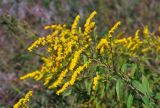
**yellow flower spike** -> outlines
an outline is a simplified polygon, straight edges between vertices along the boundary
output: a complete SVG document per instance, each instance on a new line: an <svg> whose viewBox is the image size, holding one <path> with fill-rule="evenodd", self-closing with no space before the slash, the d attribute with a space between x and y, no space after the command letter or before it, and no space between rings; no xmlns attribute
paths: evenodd
<svg viewBox="0 0 160 108"><path fill-rule="evenodd" d="M85 63L83 66L79 66L74 72L72 76L70 82L69 80L71 86L72 85L73 85L77 77L80 73L83 69L84 70L85 67L87 67ZM87 64L88 64L88 63L87 62Z"/></svg>
<svg viewBox="0 0 160 108"><path fill-rule="evenodd" d="M143 34L145 39L147 39L149 35L149 30L148 26L145 26L143 30Z"/></svg>
<svg viewBox="0 0 160 108"><path fill-rule="evenodd" d="M55 29L60 28L60 25L48 25L44 26L44 28L45 30L50 29Z"/></svg>
<svg viewBox="0 0 160 108"><path fill-rule="evenodd" d="M38 38L34 43L33 42L29 48L28 46L28 51L31 52L34 48L38 48L39 45L45 45L46 43L45 38L43 37Z"/></svg>
<svg viewBox="0 0 160 108"><path fill-rule="evenodd" d="M104 51L105 46L107 48L109 48L109 42L104 38L103 37L97 45L96 48L97 51L100 50L100 54L102 54Z"/></svg>
<svg viewBox="0 0 160 108"><path fill-rule="evenodd" d="M135 44L131 49L131 51L134 51L139 45L140 44Z"/></svg>
<svg viewBox="0 0 160 108"><path fill-rule="evenodd" d="M100 49L100 54L104 53L104 47L103 45Z"/></svg>
<svg viewBox="0 0 160 108"><path fill-rule="evenodd" d="M121 23L119 20L117 23L116 21L116 24L109 30L108 35L110 39L112 37L112 35Z"/></svg>
<svg viewBox="0 0 160 108"><path fill-rule="evenodd" d="M77 78L77 77L80 73L80 72L84 70L84 68L87 68L88 66L91 62L92 61L89 61L84 64L85 65L80 66L76 69L71 77L71 79L63 85L61 89L56 92L57 96L58 95L64 91L70 86L72 86L75 82Z"/></svg>
<svg viewBox="0 0 160 108"><path fill-rule="evenodd" d="M123 39L117 39L113 42L116 44L123 44L127 43L127 42L126 38L121 38Z"/></svg>
<svg viewBox="0 0 160 108"><path fill-rule="evenodd" d="M57 29L55 28L59 25L52 25L51 28L53 29Z"/></svg>
<svg viewBox="0 0 160 108"><path fill-rule="evenodd" d="M66 90L69 85L70 85L68 81L67 83L65 83L61 89L56 92L57 96L58 95L64 91L65 90Z"/></svg>
<svg viewBox="0 0 160 108"><path fill-rule="evenodd" d="M85 25L83 26L85 27L89 26L90 23L93 18L97 13L96 11L93 11L90 15L86 21Z"/></svg>
<svg viewBox="0 0 160 108"><path fill-rule="evenodd" d="M20 107L24 108L28 108L27 103L29 102L31 95L32 97L33 91L29 91L29 93L28 91L24 98L22 98L15 104L14 104L13 108L20 108Z"/></svg>
<svg viewBox="0 0 160 108"><path fill-rule="evenodd" d="M108 43L106 39L104 38L102 38L96 47L96 49L100 49L101 47L101 46L105 45L108 46Z"/></svg>
<svg viewBox="0 0 160 108"><path fill-rule="evenodd" d="M80 19L80 17L81 16L77 15L72 25L71 30L71 34L75 35L73 34L75 34L77 30L76 31L78 23Z"/></svg>
<svg viewBox="0 0 160 108"><path fill-rule="evenodd" d="M45 26L44 27L45 31L46 30L51 28L51 26L47 25Z"/></svg>
<svg viewBox="0 0 160 108"><path fill-rule="evenodd" d="M61 84L63 79L66 75L68 71L68 69L65 69L65 70L61 72L60 76L58 78L53 84L48 87L50 89L54 88Z"/></svg>
<svg viewBox="0 0 160 108"><path fill-rule="evenodd" d="M56 39L55 38L55 36L57 36L59 32L59 30L55 30L51 35L52 35L52 40Z"/></svg>
<svg viewBox="0 0 160 108"><path fill-rule="evenodd" d="M86 46L75 52L74 55L73 59L71 61L69 68L70 71L72 71L75 67L78 61L80 56L84 49L88 47L88 45L86 45Z"/></svg>
<svg viewBox="0 0 160 108"><path fill-rule="evenodd" d="M37 82L38 81L42 79L43 77L42 71L41 74L40 72L38 76L37 74L34 78Z"/></svg>
<svg viewBox="0 0 160 108"><path fill-rule="evenodd" d="M89 35L92 29L93 27L94 29L95 23L96 22L91 22L89 26L86 26L84 33L85 37L86 35L87 37L88 33Z"/></svg>
<svg viewBox="0 0 160 108"><path fill-rule="evenodd" d="M100 80L100 75L96 75L93 79L93 86L92 88L95 92L98 82L99 78Z"/></svg>
<svg viewBox="0 0 160 108"><path fill-rule="evenodd" d="M68 33L66 32L62 32L60 35L60 40L64 45L66 41L65 35Z"/></svg>
<svg viewBox="0 0 160 108"><path fill-rule="evenodd" d="M129 49L133 46L131 45L135 45L134 44L131 40L130 43L129 41L127 45L126 43L127 46L125 46Z"/></svg>
<svg viewBox="0 0 160 108"><path fill-rule="evenodd" d="M23 80L29 78L36 78L36 79L40 76L40 72L39 71L35 71L33 72L32 72L20 77L20 80Z"/></svg>
<svg viewBox="0 0 160 108"><path fill-rule="evenodd" d="M91 21L96 14L97 14L96 11L93 11L90 15L86 21L85 25L84 26L84 31L83 35L82 35L84 39L82 43L83 44L85 44L91 41L92 40L90 36L90 34L95 25L95 24L96 23Z"/></svg>
<svg viewBox="0 0 160 108"><path fill-rule="evenodd" d="M143 30L143 34L145 35L149 35L149 30L148 26L145 26Z"/></svg>
<svg viewBox="0 0 160 108"><path fill-rule="evenodd" d="M63 59L62 54L63 54L62 51L63 50L62 47L63 49L62 45L58 44L60 45L57 45L58 49L57 50L57 57L55 58L56 64L60 64L58 63Z"/></svg>
<svg viewBox="0 0 160 108"><path fill-rule="evenodd" d="M44 81L43 85L47 85L53 77L51 74L50 76L49 76L45 78L45 83Z"/></svg>
<svg viewBox="0 0 160 108"><path fill-rule="evenodd" d="M77 44L76 43L76 42L72 40L68 42L68 44L67 42L65 46L66 46L68 47L64 48L65 52L64 50L64 58L68 56L72 51L72 47Z"/></svg>
<svg viewBox="0 0 160 108"><path fill-rule="evenodd" d="M135 39L138 40L139 38L139 34L140 30L138 30L140 29L136 30L135 35Z"/></svg>

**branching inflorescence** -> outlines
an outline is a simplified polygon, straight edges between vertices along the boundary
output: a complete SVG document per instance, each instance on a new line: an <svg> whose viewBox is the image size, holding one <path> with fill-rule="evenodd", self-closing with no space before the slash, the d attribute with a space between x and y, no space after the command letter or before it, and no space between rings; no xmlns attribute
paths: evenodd
<svg viewBox="0 0 160 108"><path fill-rule="evenodd" d="M29 78L33 78L38 81L44 79L44 85L48 85L49 90L50 89L56 88L59 86L63 85L62 88L57 91L58 96L61 93L70 86L74 85L75 82L79 74L86 69L91 62L88 58L88 61L84 63L79 63L82 53L87 51L86 49L91 46L90 45L91 41L92 40L90 34L95 26L95 22L92 21L93 17L97 14L96 13L95 11L91 13L84 26L84 31L79 27L78 29L78 23L80 19L80 18L79 14L75 19L72 25L71 29L69 29L64 25L52 25L43 27L47 30L48 29L50 29L54 31L54 32L45 37L40 37L27 49L31 52L36 48L43 46L47 47L48 56L41 59L45 62L41 65L41 69L27 74L19 78L22 80ZM71 77L69 81L66 81L70 78L68 77Z"/></svg>
<svg viewBox="0 0 160 108"><path fill-rule="evenodd" d="M28 49L31 52L35 49L41 46L43 46L47 47L48 56L46 57L41 57L44 62L41 67L41 69L35 71L27 74L19 78L22 80L29 78L33 78L38 81L44 79L44 85L48 85L49 90L50 89L55 88L59 86L63 85L62 87L57 94L64 91L69 85L73 85L75 81L78 76L77 75L87 67L87 65L92 62L88 59L87 63L80 64L79 62L81 54L84 52L90 51L86 50L90 46L92 42L91 33L96 23L92 21L93 17L97 14L96 13L95 11L91 13L84 26L84 31L82 31L82 28L77 26L80 19L80 18L79 14L75 19L72 25L71 29L69 29L64 25L51 25L43 27L47 30L49 29L54 31L53 32L45 37L41 37L39 38L34 42L32 44ZM139 34L140 30L137 30L134 37L131 37L133 36L118 38L120 37L113 37L112 35L121 23L119 20L100 41L97 45L96 48L97 53L100 52L100 54L107 53L105 54L109 53L109 50L112 45L113 48L112 53L117 53L131 56L135 58L138 54L142 53L142 54L148 51L157 45L158 46L160 45L160 41L159 37L155 38L149 37L149 31L147 26L145 27L143 32L144 36L143 39L139 39ZM146 42L150 40L151 41L157 42L155 44L151 43L148 47L148 42ZM155 51L160 51L160 47L156 47ZM67 80L70 75L72 81L68 81ZM66 84L65 81L67 81L68 82ZM155 39L156 41L152 40ZM138 49L141 48L141 50ZM83 66L78 66L81 65Z"/></svg>

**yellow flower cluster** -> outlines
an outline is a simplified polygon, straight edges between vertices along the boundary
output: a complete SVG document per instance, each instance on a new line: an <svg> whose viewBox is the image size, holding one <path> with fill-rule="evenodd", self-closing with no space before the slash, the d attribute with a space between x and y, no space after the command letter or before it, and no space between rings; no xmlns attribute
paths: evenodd
<svg viewBox="0 0 160 108"><path fill-rule="evenodd" d="M102 54L103 53L105 48L107 48L108 50L109 46L109 41L108 43L107 39L103 38L101 40L96 47L96 50L99 50L100 48L100 54Z"/></svg>
<svg viewBox="0 0 160 108"><path fill-rule="evenodd" d="M121 23L119 20L117 23L116 21L116 24L110 29L108 33L108 37L111 38L112 36L112 35Z"/></svg>
<svg viewBox="0 0 160 108"><path fill-rule="evenodd" d="M20 77L21 81L22 80L29 78L33 78L38 81L39 80L42 78L42 74L38 71L33 71L35 72L32 72Z"/></svg>
<svg viewBox="0 0 160 108"><path fill-rule="evenodd" d="M45 37L41 37L39 38L34 42L32 44L29 48L28 46L28 51L31 52L32 52L34 48L38 48L39 46L43 46L47 44L52 42L54 40L55 36L57 36L59 32L65 28L65 25L55 25L51 26L48 26L44 28L46 29L50 28L49 27L53 29L55 29L55 31L50 35L46 36L46 39Z"/></svg>
<svg viewBox="0 0 160 108"><path fill-rule="evenodd" d="M88 45L85 46L85 47L75 52L73 59L71 61L69 69L71 71L74 69L80 56L80 55L84 49L88 47Z"/></svg>
<svg viewBox="0 0 160 108"><path fill-rule="evenodd" d="M86 63L82 66L79 66L73 73L73 75L72 75L70 80L64 84L62 88L55 93L58 95L63 92L63 91L67 89L67 87L74 85L75 81L76 81L77 77L80 73L80 72L84 70L84 68L87 68L88 64L92 61L90 61Z"/></svg>
<svg viewBox="0 0 160 108"><path fill-rule="evenodd" d="M85 25L84 26L84 35L83 35L85 39L84 38L84 43L86 43L92 40L90 36L90 34L95 25L95 22L90 21L94 18L93 17L98 13L95 11L91 13L89 17L86 21Z"/></svg>
<svg viewBox="0 0 160 108"><path fill-rule="evenodd" d="M33 48L38 48L39 45L45 45L46 44L45 39L44 37L41 37L37 39L32 45L33 46L31 46L27 49L31 52Z"/></svg>
<svg viewBox="0 0 160 108"><path fill-rule="evenodd" d="M96 75L93 79L93 86L92 88L95 92L98 82L99 78L100 80L100 75Z"/></svg>
<svg viewBox="0 0 160 108"><path fill-rule="evenodd" d="M65 70L61 72L58 78L53 84L48 87L49 89L54 88L55 88L62 83L63 78L65 77L68 71L68 69L65 69Z"/></svg>
<svg viewBox="0 0 160 108"><path fill-rule="evenodd" d="M108 49L108 51L111 46L110 45L114 44L110 42L112 40L110 40L112 37L112 35L121 23L119 20L109 31L107 35L106 35L104 39L103 37L97 45L96 48L97 51L100 50L100 54L104 53L104 49Z"/></svg>
<svg viewBox="0 0 160 108"><path fill-rule="evenodd" d="M59 94L65 90L69 85L73 85L77 77L80 73L82 71L87 67L88 63L89 62L85 63L85 61L82 66L79 66L83 63L79 62L81 57L83 53L88 53L87 49L91 44L91 38L90 34L95 26L95 22L92 21L93 17L97 14L96 13L95 11L90 14L84 25L84 30L80 27L78 27L78 23L80 19L79 15L76 16L71 27L72 28L67 28L66 25L59 25L61 24L55 25L48 25L43 28L46 30L51 29L52 32L46 36L45 37L41 37L39 38L29 46L28 50L31 52L35 49L41 46L44 46L46 50L47 49L45 53L46 54L43 58L42 56L43 63L41 67L37 70L29 73L19 78L22 80L29 78L32 78L38 81L39 80L43 80L45 85L50 89L56 88L62 85L63 85L61 89L56 93ZM71 76L71 80L67 83L65 83L66 79L67 79Z"/></svg>
<svg viewBox="0 0 160 108"><path fill-rule="evenodd" d="M27 92L27 93L24 98L22 98L15 104L14 104L13 108L28 108L27 103L29 102L30 98L31 97L33 92L31 91Z"/></svg>
<svg viewBox="0 0 160 108"><path fill-rule="evenodd" d="M103 37L97 45L96 48L97 52L101 52L99 53L102 54L105 52L105 49L107 54L110 50L110 47L112 47L113 53L122 54L127 55L133 57L137 57L138 54L144 54L152 49L152 50L156 48L156 52L159 52L160 50L160 40L158 36L151 36L149 32L148 26L145 26L143 30L143 37L140 37L140 32L139 28L135 33L134 36L130 36L121 38L118 37L112 38L112 32L113 34L114 32L121 23L118 21L111 29L105 37L104 39ZM113 39L111 41L110 38L111 38ZM109 42L112 41L111 43Z"/></svg>
<svg viewBox="0 0 160 108"><path fill-rule="evenodd" d="M73 23L71 28L71 32L73 35L76 34L77 30L77 26L80 19L80 17L81 16L77 15Z"/></svg>

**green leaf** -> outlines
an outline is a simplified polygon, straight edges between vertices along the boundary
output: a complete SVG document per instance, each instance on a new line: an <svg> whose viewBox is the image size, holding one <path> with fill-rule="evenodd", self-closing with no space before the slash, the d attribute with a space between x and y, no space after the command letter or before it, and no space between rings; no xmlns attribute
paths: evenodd
<svg viewBox="0 0 160 108"><path fill-rule="evenodd" d="M116 85L116 90L117 96L117 100L120 101L120 93L122 86L122 82L119 78L119 80L117 80Z"/></svg>
<svg viewBox="0 0 160 108"><path fill-rule="evenodd" d="M96 108L99 108L100 106L100 100L99 102L97 98L96 101Z"/></svg>
<svg viewBox="0 0 160 108"><path fill-rule="evenodd" d="M140 70L143 74L144 72L144 65L142 64L140 64Z"/></svg>
<svg viewBox="0 0 160 108"><path fill-rule="evenodd" d="M100 70L100 68L97 64L96 68L96 72L99 72Z"/></svg>
<svg viewBox="0 0 160 108"><path fill-rule="evenodd" d="M127 101L127 108L131 108L133 103L133 96L130 94Z"/></svg>
<svg viewBox="0 0 160 108"><path fill-rule="evenodd" d="M144 104L143 103L143 108L149 108L149 106Z"/></svg>
<svg viewBox="0 0 160 108"><path fill-rule="evenodd" d="M68 89L63 92L63 96L68 96L72 93L72 89Z"/></svg>
<svg viewBox="0 0 160 108"><path fill-rule="evenodd" d="M143 96L142 99L145 105L148 105L149 103L149 98L147 96Z"/></svg>
<svg viewBox="0 0 160 108"><path fill-rule="evenodd" d="M158 94L157 92L155 98L159 100L160 100L160 91Z"/></svg>
<svg viewBox="0 0 160 108"><path fill-rule="evenodd" d="M108 85L107 81L104 85L104 90L106 93L108 89Z"/></svg>
<svg viewBox="0 0 160 108"><path fill-rule="evenodd" d="M85 85L87 92L88 95L90 95L91 91L92 82L89 80L85 80Z"/></svg>
<svg viewBox="0 0 160 108"><path fill-rule="evenodd" d="M100 92L101 98L105 98L104 97L106 94L108 87L108 86L107 82L104 82L103 85L101 85L100 89L101 87L101 94Z"/></svg>
<svg viewBox="0 0 160 108"><path fill-rule="evenodd" d="M87 58L86 55L83 55L83 60L85 64L87 62Z"/></svg>
<svg viewBox="0 0 160 108"><path fill-rule="evenodd" d="M121 68L121 72L124 73L125 73L127 68L127 64L123 64Z"/></svg>
<svg viewBox="0 0 160 108"><path fill-rule="evenodd" d="M131 77L133 78L137 68L137 64L132 64L131 71Z"/></svg>
<svg viewBox="0 0 160 108"><path fill-rule="evenodd" d="M146 94L145 90L143 86L139 81L135 80L132 82L132 83L135 88L145 95L146 95Z"/></svg>
<svg viewBox="0 0 160 108"><path fill-rule="evenodd" d="M149 88L149 83L147 79L143 74L142 77L142 82L144 89L148 96L150 95L151 91L150 86Z"/></svg>

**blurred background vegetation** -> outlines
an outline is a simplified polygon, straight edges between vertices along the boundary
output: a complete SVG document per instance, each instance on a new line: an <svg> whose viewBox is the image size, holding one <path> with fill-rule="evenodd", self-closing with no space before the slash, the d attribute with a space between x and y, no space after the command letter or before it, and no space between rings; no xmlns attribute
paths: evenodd
<svg viewBox="0 0 160 108"><path fill-rule="evenodd" d="M31 71L37 68L41 62L37 56L37 58L32 54L28 53L26 49L31 42L38 37L46 34L42 27L48 24L61 24L66 23L69 27L73 21L74 17L78 14L80 14L82 23L79 25L82 25L90 13L95 10L98 14L95 19L97 26L98 32L101 36L105 34L108 29L118 20L122 21L123 25L121 30L124 31L126 36L134 33L136 29L141 28L148 24L150 30L160 35L160 0L0 0L0 108L6 107L7 108L11 107L24 93L30 89L37 91L33 98L34 102L33 107L39 107L37 106L46 107L60 105L62 108L63 106L62 102L67 104L65 99L60 96L54 97L56 96L50 97L53 93L44 89L44 88L40 83L36 83L31 80L32 84L24 81L19 81L19 76L24 75L24 73ZM39 62L37 63L37 59Z"/></svg>

